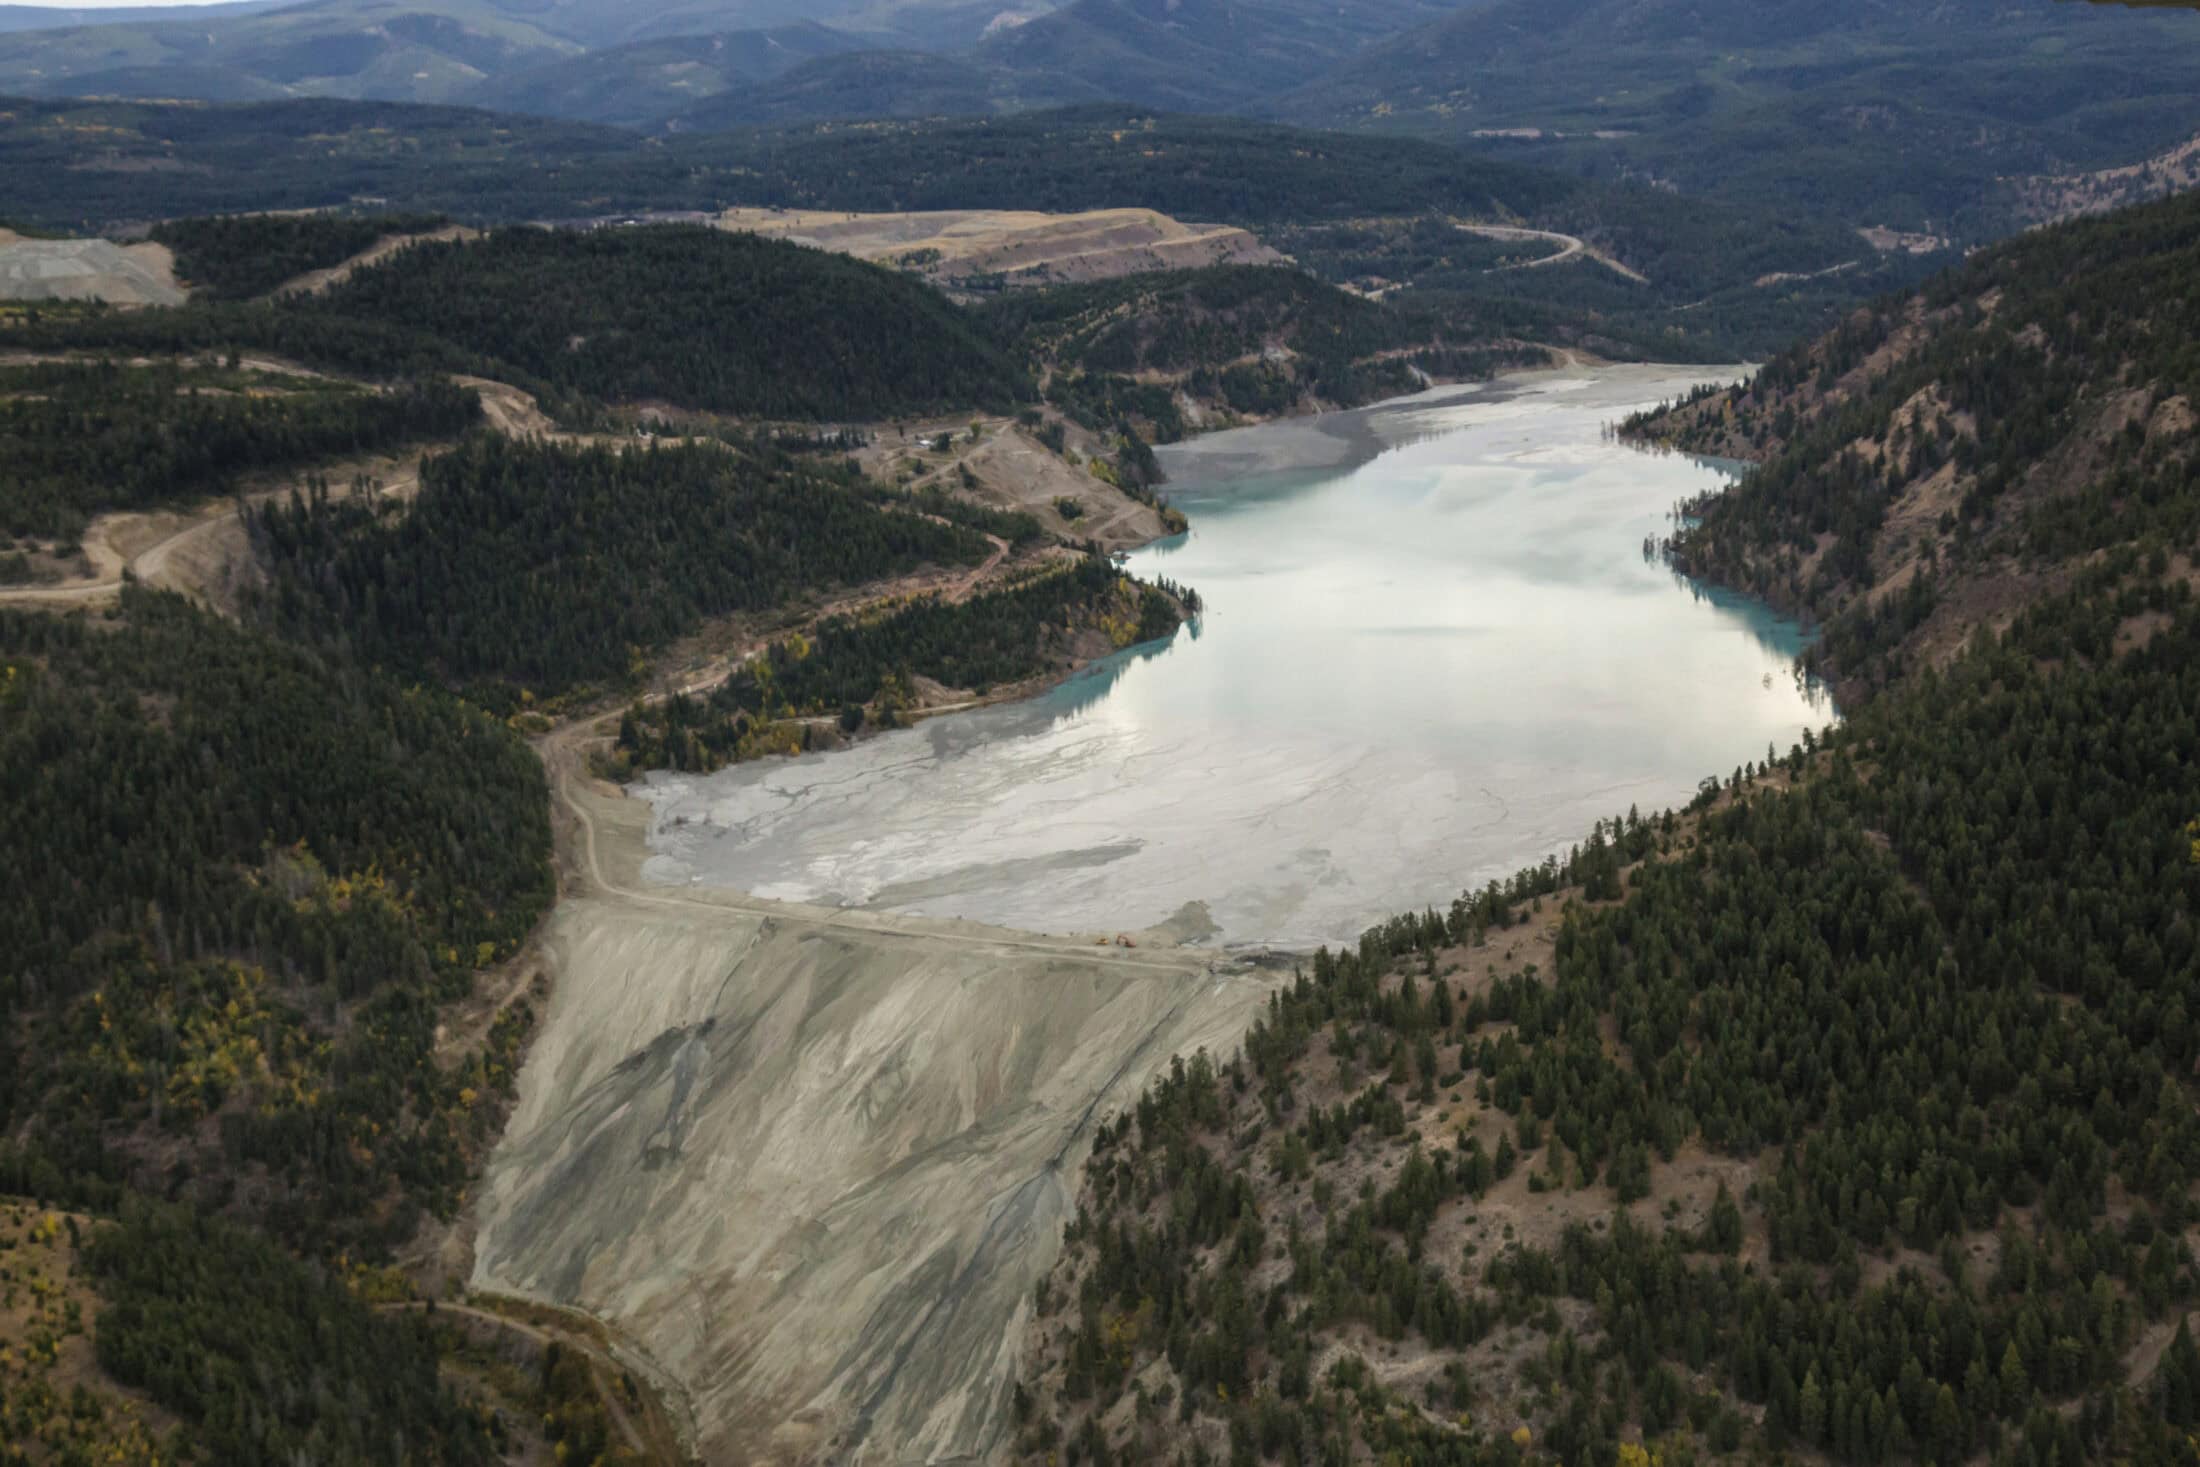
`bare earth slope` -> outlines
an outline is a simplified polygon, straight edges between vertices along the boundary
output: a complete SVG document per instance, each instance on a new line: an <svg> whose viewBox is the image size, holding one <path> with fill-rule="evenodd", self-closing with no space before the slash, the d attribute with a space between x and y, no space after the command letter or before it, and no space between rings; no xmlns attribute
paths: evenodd
<svg viewBox="0 0 2200 1467"><path fill-rule="evenodd" d="M909 267L940 286L980 276L1000 276L1015 286L1104 280L1130 274L1222 264L1273 264L1285 258L1246 230L1230 226L1189 224L1146 208L1119 208L1067 214L1004 210L864 214L737 207L718 216L720 227L793 240L874 262Z"/></svg>
<svg viewBox="0 0 2200 1467"><path fill-rule="evenodd" d="M649 887L639 875L647 808L579 777L569 756L552 748L584 890L560 905L543 938L557 990L521 1078L518 1106L482 1188L474 1286L586 1309L641 1345L686 1398L705 1461L891 1462L991 1456L1008 1433L1006 1399L1037 1281L1051 1264L1095 1121L1129 1102L1172 1054L1233 1045L1267 995L1268 983L1200 951L1029 936L959 923L759 902L732 893Z"/></svg>
<svg viewBox="0 0 2200 1467"><path fill-rule="evenodd" d="M123 246L99 239L25 239L0 228L0 300L31 301L99 301L122 306L173 306L182 304L186 293L175 284L171 257L165 247L151 243Z"/></svg>

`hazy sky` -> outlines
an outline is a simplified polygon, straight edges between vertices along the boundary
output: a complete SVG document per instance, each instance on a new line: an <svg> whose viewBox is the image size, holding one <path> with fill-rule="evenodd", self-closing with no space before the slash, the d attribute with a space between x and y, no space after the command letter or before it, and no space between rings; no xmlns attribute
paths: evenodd
<svg viewBox="0 0 2200 1467"><path fill-rule="evenodd" d="M0 3L24 5L36 8L89 9L161 5L176 8L197 4L218 3L218 0L0 0Z"/></svg>

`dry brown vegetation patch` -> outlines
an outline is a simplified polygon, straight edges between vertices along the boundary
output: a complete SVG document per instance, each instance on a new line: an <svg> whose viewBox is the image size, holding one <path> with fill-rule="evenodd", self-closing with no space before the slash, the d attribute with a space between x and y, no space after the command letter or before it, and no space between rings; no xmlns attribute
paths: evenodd
<svg viewBox="0 0 2200 1467"><path fill-rule="evenodd" d="M88 1216L52 1210L21 1200L0 1201L0 1437L36 1463L83 1459L145 1465L174 1459L168 1440L178 1421L141 1394L114 1382L98 1365L94 1340L102 1301L83 1270L78 1251L98 1224ZM85 1394L82 1408L71 1399L81 1389Z"/></svg>
<svg viewBox="0 0 2200 1467"><path fill-rule="evenodd" d="M2135 163L2096 170L2003 179L2002 185L2020 217L2030 224L2039 225L2110 211L2186 190L2200 183L2200 137L2195 137Z"/></svg>

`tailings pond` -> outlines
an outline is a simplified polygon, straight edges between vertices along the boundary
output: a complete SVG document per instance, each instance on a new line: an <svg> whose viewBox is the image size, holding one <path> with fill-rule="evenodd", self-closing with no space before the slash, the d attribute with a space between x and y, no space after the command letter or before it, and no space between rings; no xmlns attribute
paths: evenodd
<svg viewBox="0 0 2200 1467"><path fill-rule="evenodd" d="M1736 369L1625 367L1538 373L1227 433L1162 450L1171 496L1193 528L1131 556L1130 570L1196 587L1206 609L1170 642L1120 653L1037 699L939 718L832 754L743 765L706 777L651 775L651 882L738 888L762 897L952 916L1044 933L1130 931L1172 919L1180 936L1293 947L1352 940L1368 923L1502 876L1579 841L1598 818L1685 803L1704 776L1782 751L1835 711L1791 670L1802 633L1759 606L1689 584L1643 552L1645 538L1669 533L1673 505L1723 481L1718 467L1615 443L1608 430L1627 414Z"/></svg>

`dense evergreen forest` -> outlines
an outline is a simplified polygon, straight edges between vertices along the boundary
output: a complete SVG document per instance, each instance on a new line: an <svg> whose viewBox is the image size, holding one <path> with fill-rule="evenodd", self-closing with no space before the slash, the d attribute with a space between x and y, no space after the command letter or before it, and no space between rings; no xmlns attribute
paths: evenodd
<svg viewBox="0 0 2200 1467"><path fill-rule="evenodd" d="M59 230L100 230L128 220L349 206L356 197L388 199L392 208L496 223L612 216L639 210L709 210L743 202L870 210L975 207L1068 209L1139 204L1192 218L1341 218L1435 211L1532 213L1578 187L1562 175L1502 164L1438 143L1314 132L1235 119L1181 116L1111 105L996 119L938 118L849 129L830 125L643 138L620 129L447 107L326 99L234 104L7 98L15 123L0 139L0 189L12 217ZM103 167L72 169L95 138ZM1136 128L1133 147L1115 135Z"/></svg>
<svg viewBox="0 0 2200 1467"><path fill-rule="evenodd" d="M1443 22L1370 48L1276 104L1273 114L1313 126L1362 126L1435 138L1478 139L1509 160L1570 173L1664 179L1683 193L1781 204L1974 241L2025 225L2016 185L2029 175L2122 165L2170 150L2188 139L2200 78L2192 19L2163 6L1914 4L1907 0L1858 0L1837 10L1779 0L1577 0L1553 11L1532 0L1497 0L1460 7Z"/></svg>
<svg viewBox="0 0 2200 1467"><path fill-rule="evenodd" d="M999 118L946 118L849 128L828 124L726 133L693 140L698 156L755 174L751 203L861 211L994 207L1070 211L1098 207L1147 206L1180 218L1255 223L1436 213L1533 216L1571 197L1579 185L1560 175L1502 165L1460 150L1411 140L1312 132L1224 117L1199 117L1103 104Z"/></svg>
<svg viewBox="0 0 2200 1467"><path fill-rule="evenodd" d="M452 1214L509 1096L527 1005L507 1009L482 1047L444 1064L435 1054L441 1008L471 991L474 970L516 950L552 897L546 800L538 761L504 726L446 696L394 683L220 620L176 598L127 587L115 611L58 615L0 612L0 856L15 890L0 919L0 1191L123 1216L118 1229L93 1233L86 1258L108 1303L97 1336L100 1364L177 1416L200 1461L486 1461L485 1428L437 1384L434 1351L408 1327L375 1317L313 1259L373 1259L412 1234L422 1213ZM142 1194L170 1197L203 1215L143 1208Z"/></svg>
<svg viewBox="0 0 2200 1467"><path fill-rule="evenodd" d="M498 1460L492 1423L457 1399L438 1373L438 1349L421 1315L380 1318L337 1275L297 1260L265 1238L205 1215L133 1201L116 1225L90 1235L84 1261L110 1303L98 1319L97 1352L102 1369L192 1424L192 1444L206 1461L261 1467L293 1463L484 1464Z"/></svg>
<svg viewBox="0 0 2200 1467"><path fill-rule="evenodd" d="M1828 623L1817 657L1846 678L1882 685L1992 605L2018 602L2066 580L2075 559L2105 544L2134 543L2154 554L2191 556L2200 531L2200 474L2191 451L2192 403L2200 394L2200 199L2186 197L2030 234L1984 253L1923 289L1854 314L1835 332L1775 357L1746 389L1711 394L1628 425L1631 433L1678 446L1763 460L1736 490L1690 508L1698 522L1676 534L1670 552L1683 569L1759 593Z"/></svg>
<svg viewBox="0 0 2200 1467"><path fill-rule="evenodd" d="M245 471L290 468L328 458L389 449L404 443L458 434L480 418L477 394L440 380L379 392L331 381L255 371L169 364L142 366L103 362L0 366L0 529L14 535L77 535L98 511L193 501L226 493Z"/></svg>
<svg viewBox="0 0 2200 1467"><path fill-rule="evenodd" d="M867 263L786 243L692 226L587 231L509 229L472 242L419 245L329 291L320 308L349 317L416 328L520 368L567 391L610 399L661 399L681 406L784 418L877 418L1010 405L1031 393L1025 374L932 289Z"/></svg>
<svg viewBox="0 0 2200 1467"><path fill-rule="evenodd" d="M0 192L13 216L59 233L99 232L123 223L206 215L348 208L359 198L387 199L393 209L503 222L641 208L698 206L701 186L688 162L616 128L447 107L318 98L232 104L9 97L4 104L13 121L0 136Z"/></svg>
<svg viewBox="0 0 2200 1467"><path fill-rule="evenodd" d="M526 747L485 715L223 622L176 599L132 589L112 616L0 613L0 679L7 711L0 742L10 790L0 830L17 897L0 912L7 1050L0 1110L13 1143L0 1150L0 1189L107 1204L123 1183L155 1181L219 1206L238 1177L255 1176L250 1211L283 1238L306 1245L403 1236L410 1217L381 1216L390 1184L403 1182L411 1205L450 1206L463 1182L470 1124L456 1096L470 1081L426 1063L438 1000L466 992L472 969L517 946L552 896L541 770Z"/></svg>
<svg viewBox="0 0 2200 1467"><path fill-rule="evenodd" d="M422 243L364 270L323 295L264 304L218 302L130 312L60 307L0 318L0 344L30 351L215 355L262 351L314 367L390 382L443 373L480 375L521 387L561 416L588 421L600 402L645 400L745 416L790 419L875 419L1012 406L1033 396L1027 370L957 308L925 284L844 256L707 228L666 226L599 230L509 229L478 240ZM198 240L210 267L234 278L291 277L290 237L218 219L177 225Z"/></svg>
<svg viewBox="0 0 2200 1467"><path fill-rule="evenodd" d="M323 488L255 512L251 527L274 577L261 609L270 624L313 644L349 650L373 664L470 685L475 695L502 707L517 686L554 693L585 683L621 685L635 674L640 659L712 615L770 610L801 597L930 565L977 565L991 548L982 532L917 513L845 468L757 445L667 446L624 453L482 437L422 463L420 493L402 513Z"/></svg>
<svg viewBox="0 0 2200 1467"><path fill-rule="evenodd" d="M154 226L150 237L172 249L178 277L197 294L237 301L263 295L304 273L336 266L370 248L382 237L426 233L448 223L447 216L427 214L359 216L329 213L232 215L168 220Z"/></svg>
<svg viewBox="0 0 2200 1467"><path fill-rule="evenodd" d="M1170 636L1198 605L1196 594L1182 588L1135 583L1097 554L1037 567L1010 584L957 602L931 596L857 616L828 617L812 635L777 641L702 699L680 694L656 704L635 704L623 717L607 773L619 778L648 768L706 772L741 759L812 748L827 727L850 735L868 726L894 727L913 701L917 677L982 697L999 686L1064 671L1077 660L1079 634L1099 638L1095 650L1113 650Z"/></svg>
<svg viewBox="0 0 2200 1467"><path fill-rule="evenodd" d="M0 317L0 346L27 352L224 359L245 353L264 353L304 366L383 383L400 383L439 373L488 376L533 393L553 407L565 406L554 388L511 364L494 360L423 331L389 323L336 315L304 304L196 303L177 308L120 311L95 307L42 307Z"/></svg>

